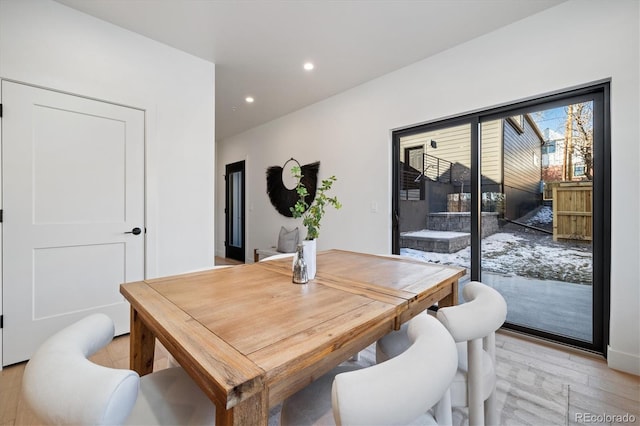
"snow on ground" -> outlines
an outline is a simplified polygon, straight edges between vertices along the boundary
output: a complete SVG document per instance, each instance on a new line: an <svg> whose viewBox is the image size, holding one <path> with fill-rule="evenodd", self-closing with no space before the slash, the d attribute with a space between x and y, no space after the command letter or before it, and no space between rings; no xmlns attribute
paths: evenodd
<svg viewBox="0 0 640 426"><path fill-rule="evenodd" d="M592 256L590 246L585 244L581 246L570 244L553 242L551 238L543 239L527 239L511 233L502 233L492 235L482 240L482 264L483 270L506 275L548 280L552 280L583 284L591 284L592 270ZM402 248L400 254L429 262L470 268L470 246L462 250L452 254L424 252L412 249Z"/></svg>
<svg viewBox="0 0 640 426"><path fill-rule="evenodd" d="M542 206L533 217L529 218L525 223L532 226L552 224L553 220L553 212L551 207L547 206Z"/></svg>

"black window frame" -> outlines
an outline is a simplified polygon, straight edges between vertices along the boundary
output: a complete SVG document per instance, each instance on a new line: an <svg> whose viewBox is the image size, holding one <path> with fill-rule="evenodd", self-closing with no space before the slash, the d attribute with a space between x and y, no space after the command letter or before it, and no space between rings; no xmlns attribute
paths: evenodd
<svg viewBox="0 0 640 426"><path fill-rule="evenodd" d="M445 119L429 121L417 126L392 131L392 182L393 186L392 203L392 253L399 254L399 199L397 190L399 179L399 155L400 139L407 136L434 130L466 124L471 124L471 280L481 280L481 240L480 236L481 200L479 196L481 189L481 126L483 122L499 119L507 119L512 116L574 103L594 100L594 141L601 140L601 144L594 143L593 212L593 328L592 343L508 323L505 328L602 354L606 357L609 339L611 247L611 139L610 116L610 78L584 85L530 98L525 100Z"/></svg>

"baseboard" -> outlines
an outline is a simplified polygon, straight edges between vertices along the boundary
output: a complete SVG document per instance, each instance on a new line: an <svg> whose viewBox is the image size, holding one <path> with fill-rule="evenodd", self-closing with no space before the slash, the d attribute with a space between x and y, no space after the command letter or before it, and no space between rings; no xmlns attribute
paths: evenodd
<svg viewBox="0 0 640 426"><path fill-rule="evenodd" d="M573 346L537 336L532 335L519 331L505 328L501 328L496 332L517 337L521 339L536 343L542 345L572 353L580 354L582 356L587 356L599 359L604 359L604 354L577 346Z"/></svg>
<svg viewBox="0 0 640 426"><path fill-rule="evenodd" d="M608 364L610 368L632 374L640 377L640 356L615 350L610 346L608 346L607 358Z"/></svg>

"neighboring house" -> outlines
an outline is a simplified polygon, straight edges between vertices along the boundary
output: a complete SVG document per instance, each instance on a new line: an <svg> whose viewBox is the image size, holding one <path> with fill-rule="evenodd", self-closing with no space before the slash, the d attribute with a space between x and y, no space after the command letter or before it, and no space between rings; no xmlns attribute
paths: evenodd
<svg viewBox="0 0 640 426"><path fill-rule="evenodd" d="M542 148L542 167L543 179L545 182L562 180L563 173L562 168L564 153L564 136L561 134L549 128L546 128L542 131L544 139L544 144Z"/></svg>
<svg viewBox="0 0 640 426"><path fill-rule="evenodd" d="M484 211L499 211L506 219L517 219L537 207L541 198L540 193L542 175L541 168L541 149L544 137L531 117L527 114L489 122L482 124L482 186ZM404 188L401 188L401 200L426 200L428 212L436 212L447 211L447 194L466 194L470 187L470 126L464 125L420 133L402 138L400 142L400 156L405 165Z"/></svg>
<svg viewBox="0 0 640 426"><path fill-rule="evenodd" d="M567 142L563 135L551 129L547 128L542 131L544 139L544 144L542 148L542 174L544 182L552 182L564 180L565 147ZM573 180L582 181L585 174L585 165L582 156L575 152L572 156L573 174Z"/></svg>

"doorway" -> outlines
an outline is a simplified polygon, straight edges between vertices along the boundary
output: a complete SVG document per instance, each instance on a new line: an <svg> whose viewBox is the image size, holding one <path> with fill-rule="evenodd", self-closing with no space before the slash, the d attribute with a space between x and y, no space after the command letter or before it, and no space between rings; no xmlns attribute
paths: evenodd
<svg viewBox="0 0 640 426"><path fill-rule="evenodd" d="M225 165L225 172L226 187L225 192L225 257L243 262L245 261L245 161L241 161Z"/></svg>
<svg viewBox="0 0 640 426"><path fill-rule="evenodd" d="M608 106L608 83L596 85L444 121L424 125L394 133L394 183L393 206L394 215L393 252L425 260L468 268L467 280L479 280L497 289L506 298L509 310L505 327L579 347L604 353L608 339L610 197ZM422 161L406 153L422 153Z"/></svg>

